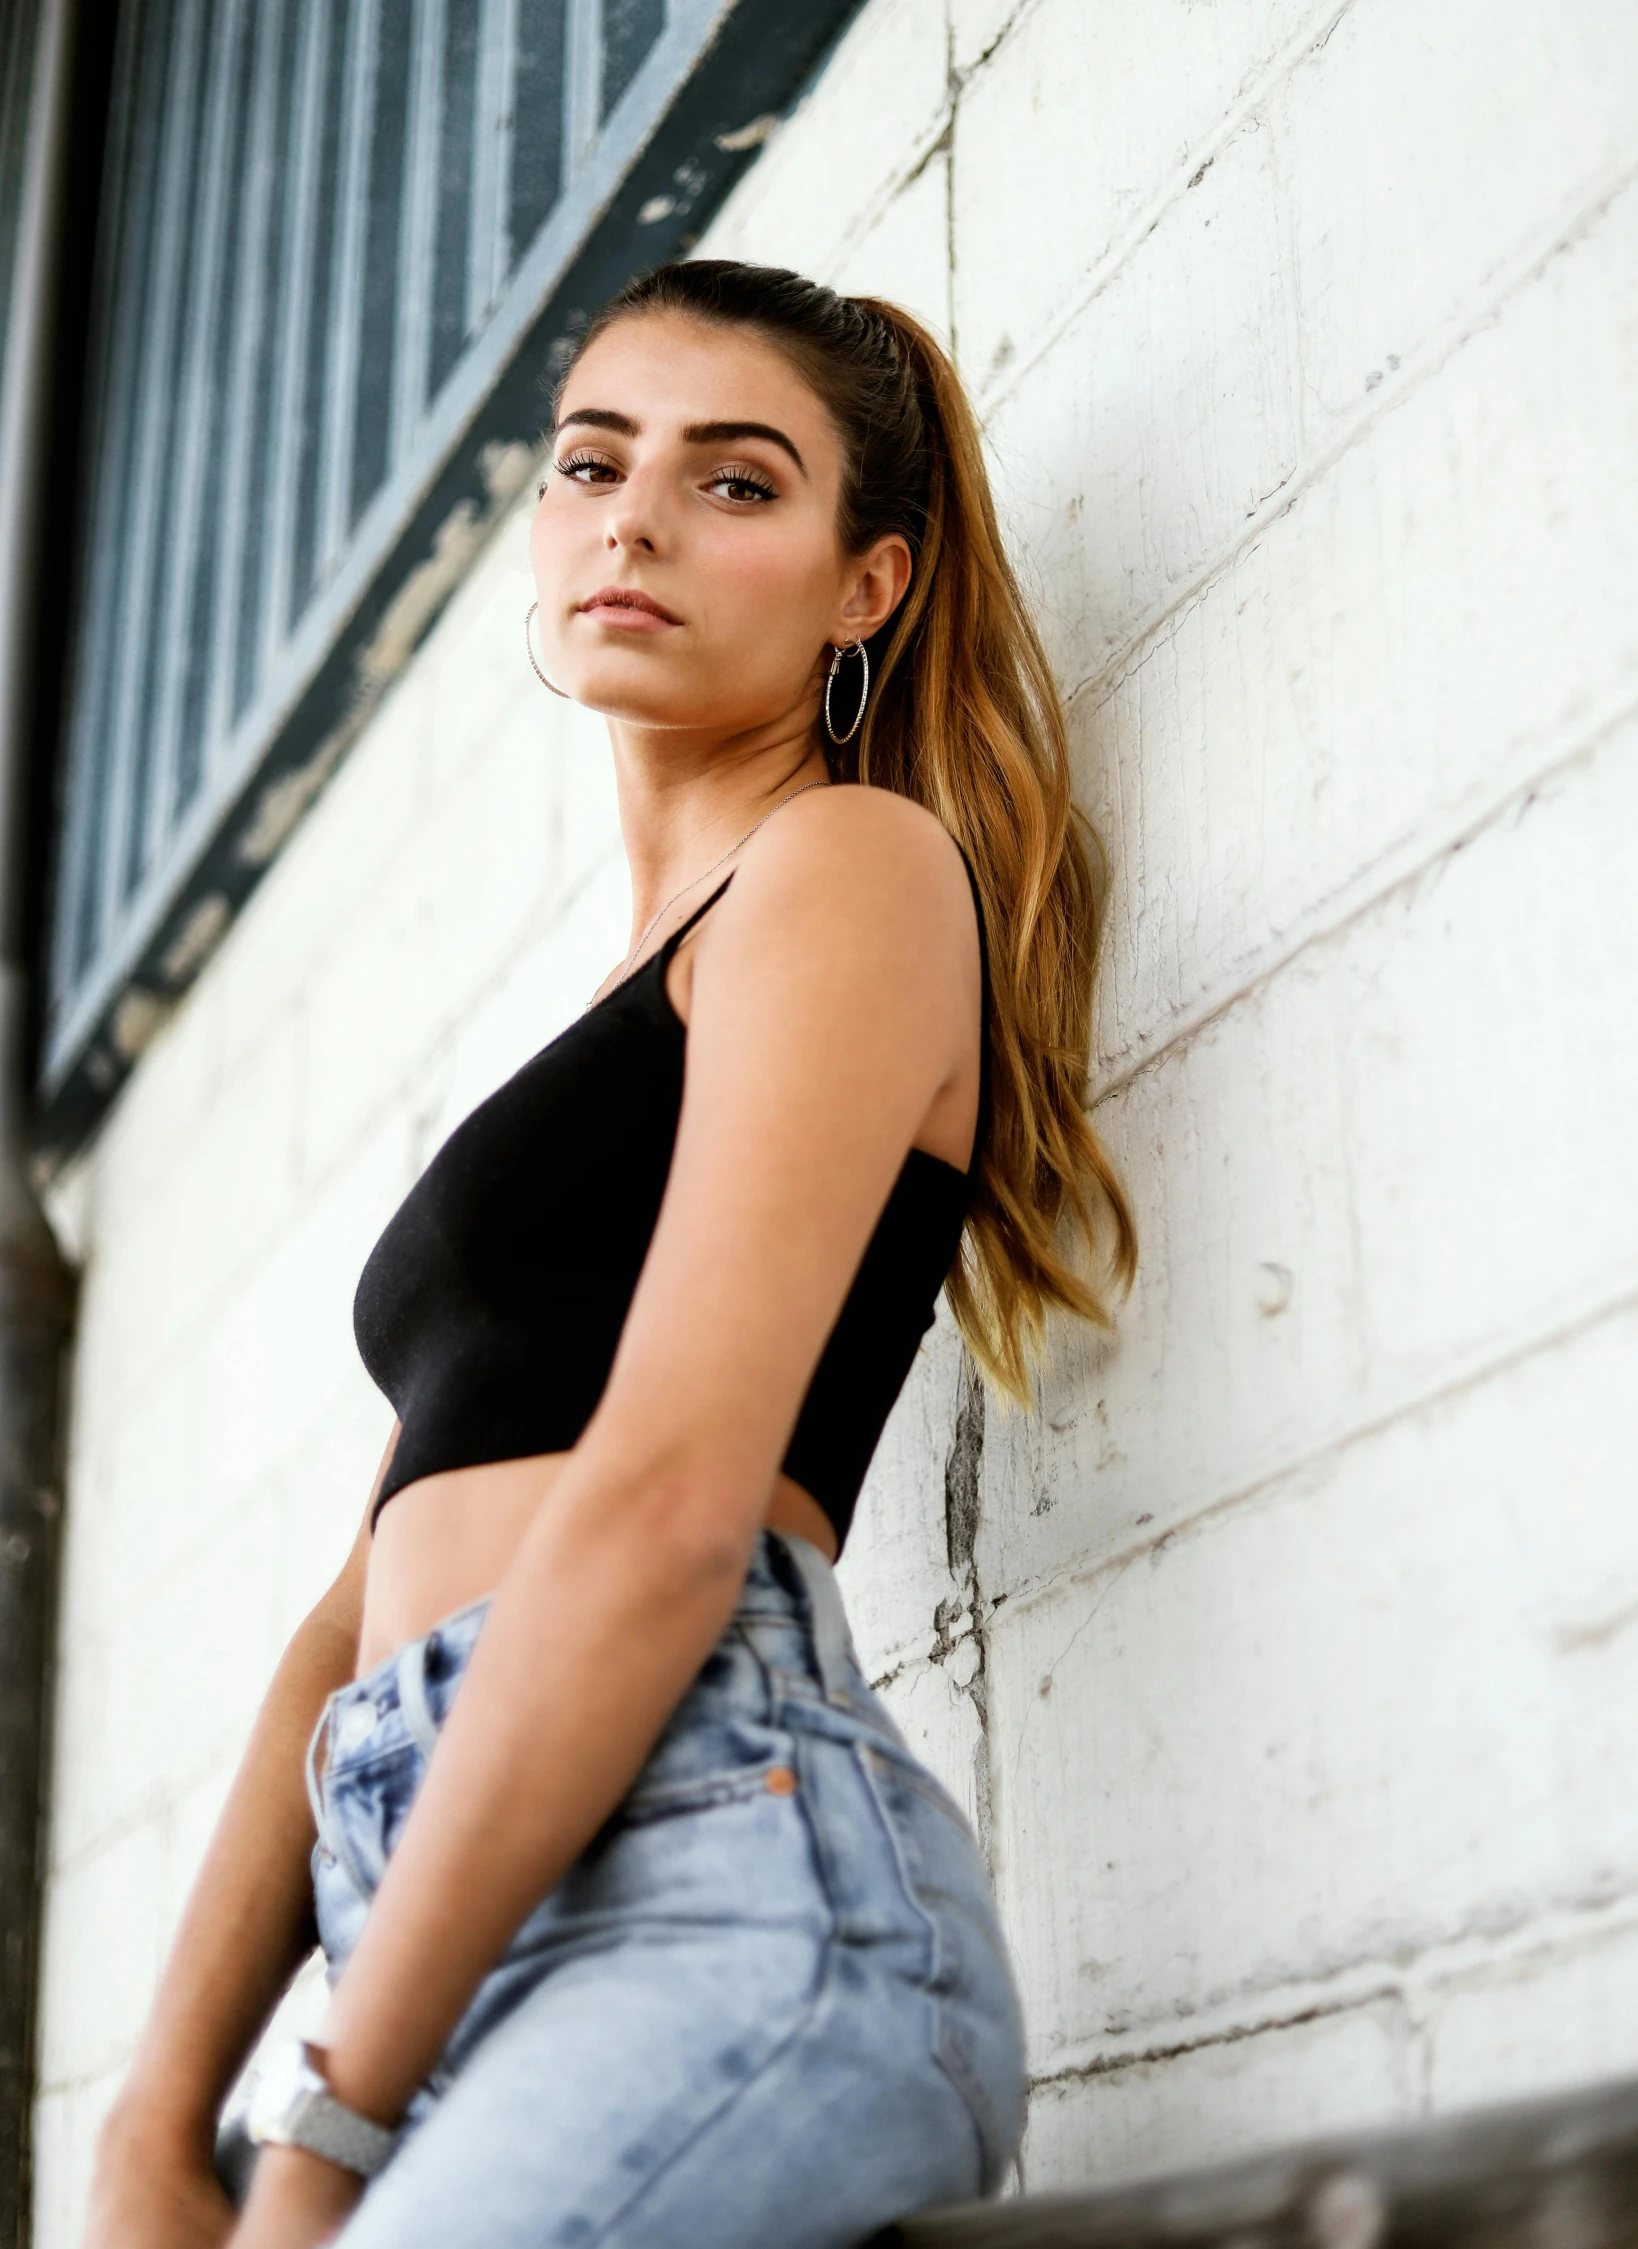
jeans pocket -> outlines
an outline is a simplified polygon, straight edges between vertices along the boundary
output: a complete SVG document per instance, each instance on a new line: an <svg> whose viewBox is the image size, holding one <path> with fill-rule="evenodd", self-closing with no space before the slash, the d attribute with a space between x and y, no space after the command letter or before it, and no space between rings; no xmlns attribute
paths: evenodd
<svg viewBox="0 0 1638 2249"><path fill-rule="evenodd" d="M639 1826L736 1803L761 1794L793 1794L797 1784L794 1766L787 1754L754 1765L634 1789L616 1811L612 1825Z"/></svg>
<svg viewBox="0 0 1638 2249"><path fill-rule="evenodd" d="M612 1826L631 1826L740 1801L759 1792L790 1793L794 1788L794 1743L788 1733L746 1710L720 1706L705 1712L693 1696L686 1699L660 1736L632 1786L612 1817Z"/></svg>

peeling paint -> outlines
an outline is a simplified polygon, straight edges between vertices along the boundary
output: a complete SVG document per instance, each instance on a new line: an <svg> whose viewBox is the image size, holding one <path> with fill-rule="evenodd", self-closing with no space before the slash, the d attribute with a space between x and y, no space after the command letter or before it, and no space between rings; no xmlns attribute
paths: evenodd
<svg viewBox="0 0 1638 2249"><path fill-rule="evenodd" d="M726 153L741 153L762 146L778 128L780 120L776 114L768 113L754 119L743 127L715 136L715 147Z"/></svg>
<svg viewBox="0 0 1638 2249"><path fill-rule="evenodd" d="M236 844L237 855L248 865L266 866L275 856L329 776L356 731L356 722L334 732L309 762L269 783L259 798L248 825Z"/></svg>
<svg viewBox="0 0 1638 2249"><path fill-rule="evenodd" d="M121 1057L128 1061L134 1060L146 1047L162 1027L172 1010L172 1002L143 986L133 984L122 996L112 1018L110 1036Z"/></svg>
<svg viewBox="0 0 1638 2249"><path fill-rule="evenodd" d="M403 668L436 613L466 575L476 555L505 509L529 482L539 457L536 447L517 441L485 445L478 460L491 506L481 513L471 499L463 499L449 512L435 535L432 554L409 574L386 609L375 632L357 659L361 719L369 702Z"/></svg>
<svg viewBox="0 0 1638 2249"><path fill-rule="evenodd" d="M374 636L359 653L357 677L363 693L379 692L404 666L434 615L467 572L490 527L492 516L480 515L471 499L462 499L438 527L432 555L408 575L383 614Z"/></svg>
<svg viewBox="0 0 1638 2249"><path fill-rule="evenodd" d="M510 443L490 442L480 450L478 465L490 500L497 509L505 506L523 489L533 475L539 455L537 448L521 441Z"/></svg>
<svg viewBox="0 0 1638 2249"><path fill-rule="evenodd" d="M223 892L210 892L197 902L180 932L161 960L161 971L172 983L183 984L192 977L214 949L231 921L231 903Z"/></svg>

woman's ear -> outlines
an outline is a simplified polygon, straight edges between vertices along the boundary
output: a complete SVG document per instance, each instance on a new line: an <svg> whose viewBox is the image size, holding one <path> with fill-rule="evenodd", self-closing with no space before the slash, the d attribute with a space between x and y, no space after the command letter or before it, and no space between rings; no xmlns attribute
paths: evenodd
<svg viewBox="0 0 1638 2249"><path fill-rule="evenodd" d="M830 638L835 646L869 639L887 622L902 601L910 583L913 565L908 543L900 533L886 534L851 564L844 600Z"/></svg>

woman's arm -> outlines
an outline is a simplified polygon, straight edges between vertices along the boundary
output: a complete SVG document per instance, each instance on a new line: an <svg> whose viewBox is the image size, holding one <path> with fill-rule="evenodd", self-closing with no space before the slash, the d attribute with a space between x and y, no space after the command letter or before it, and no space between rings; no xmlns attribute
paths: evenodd
<svg viewBox="0 0 1638 2249"><path fill-rule="evenodd" d="M298 1629L278 1666L183 1916L134 2060L101 2135L87 2249L166 2249L224 2238L233 2215L209 2176L219 2105L292 1975L314 1942L309 1863L315 1833L304 1782L304 1751L328 1694L352 1677L356 1662L369 1534L366 1522L341 1573ZM370 1497L384 1476L397 1436L396 1425Z"/></svg>
<svg viewBox="0 0 1638 2249"><path fill-rule="evenodd" d="M337 2096L383 2122L397 2118L508 1938L616 1806L730 1616L801 1397L904 1156L941 1091L975 1066L980 966L969 891L957 852L924 812L872 790L813 795L742 866L695 948L685 1102L664 1205L601 1406L534 1520L505 1579L321 2035Z"/></svg>

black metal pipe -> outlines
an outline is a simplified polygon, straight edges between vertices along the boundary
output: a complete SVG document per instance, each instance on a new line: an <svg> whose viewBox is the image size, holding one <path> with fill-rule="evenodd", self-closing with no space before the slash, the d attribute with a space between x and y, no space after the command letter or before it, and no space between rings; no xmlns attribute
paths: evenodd
<svg viewBox="0 0 1638 2249"><path fill-rule="evenodd" d="M951 2208L904 2220L874 2238L867 2249L1638 2249L1638 2080L1630 2079L1532 2102L1290 2148L1222 2166L1084 2194L1060 2193Z"/></svg>
<svg viewBox="0 0 1638 2249"><path fill-rule="evenodd" d="M47 1233L42 1241L16 1235L0 1244L0 2244L26 2249L30 2229L31 2137L45 1755L58 1565L61 1376L74 1299L71 1281ZM12 991L10 1013L19 1013L20 992Z"/></svg>
<svg viewBox="0 0 1638 2249"><path fill-rule="evenodd" d="M26 2249L31 2225L31 2134L45 1770L59 1549L62 1380L74 1285L30 1186L27 1170L27 982L24 961L24 863L38 678L39 588L48 460L53 436L53 388L64 189L72 102L74 13L71 0L40 0L34 24L26 156L5 322L5 360L0 375L0 2249Z"/></svg>

